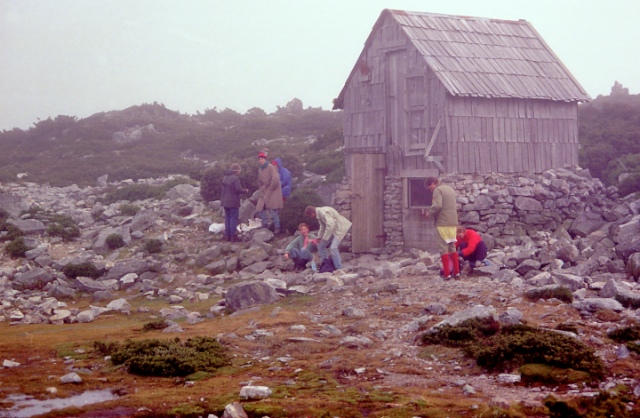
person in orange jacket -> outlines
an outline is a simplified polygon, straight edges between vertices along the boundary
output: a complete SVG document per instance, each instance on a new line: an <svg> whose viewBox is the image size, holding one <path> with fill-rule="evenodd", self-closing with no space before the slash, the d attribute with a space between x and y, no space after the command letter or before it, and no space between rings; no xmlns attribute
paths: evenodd
<svg viewBox="0 0 640 418"><path fill-rule="evenodd" d="M469 262L470 268L469 273L472 274L475 267L476 261L481 262L487 257L487 249L486 245L479 234L474 230L465 228L464 226L458 226L456 230L456 236L457 240L456 245L458 249L458 257Z"/></svg>

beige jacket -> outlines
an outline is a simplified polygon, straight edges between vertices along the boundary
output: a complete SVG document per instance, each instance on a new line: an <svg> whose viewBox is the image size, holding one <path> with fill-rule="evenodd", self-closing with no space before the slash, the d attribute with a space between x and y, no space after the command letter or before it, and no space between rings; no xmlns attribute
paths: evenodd
<svg viewBox="0 0 640 418"><path fill-rule="evenodd" d="M432 205L428 210L429 216L435 218L435 226L439 227L444 226L458 226L456 195L455 191L449 186L444 184L440 184L433 191Z"/></svg>
<svg viewBox="0 0 640 418"><path fill-rule="evenodd" d="M349 230L352 224L348 219L338 213L334 208L327 206L323 207L316 207L316 218L320 225L318 236L321 239L326 241L333 235L335 239L342 240Z"/></svg>
<svg viewBox="0 0 640 418"><path fill-rule="evenodd" d="M283 209L283 201L279 175L276 167L266 162L266 167L260 167L258 174L258 184L260 192L256 207L256 211L261 211L265 209Z"/></svg>

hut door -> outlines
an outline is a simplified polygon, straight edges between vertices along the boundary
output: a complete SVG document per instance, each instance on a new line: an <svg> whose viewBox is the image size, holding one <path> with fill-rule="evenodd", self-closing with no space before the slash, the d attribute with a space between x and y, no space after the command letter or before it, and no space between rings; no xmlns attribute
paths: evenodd
<svg viewBox="0 0 640 418"><path fill-rule="evenodd" d="M352 209L351 218L353 223L352 228L352 249L354 253L366 252L373 248L384 248L385 240L383 225L384 200L383 196L384 188L384 180L386 172L384 154L351 154L352 190Z"/></svg>

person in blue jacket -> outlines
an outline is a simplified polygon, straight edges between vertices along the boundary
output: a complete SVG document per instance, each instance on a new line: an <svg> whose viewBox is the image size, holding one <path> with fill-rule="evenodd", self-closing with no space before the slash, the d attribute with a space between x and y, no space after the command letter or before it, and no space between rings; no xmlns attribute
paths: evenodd
<svg viewBox="0 0 640 418"><path fill-rule="evenodd" d="M291 188L292 178L291 174L289 170L282 166L282 162L280 158L277 158L272 161L272 165L276 166L279 172L281 188L282 192L283 202L288 198L291 193Z"/></svg>

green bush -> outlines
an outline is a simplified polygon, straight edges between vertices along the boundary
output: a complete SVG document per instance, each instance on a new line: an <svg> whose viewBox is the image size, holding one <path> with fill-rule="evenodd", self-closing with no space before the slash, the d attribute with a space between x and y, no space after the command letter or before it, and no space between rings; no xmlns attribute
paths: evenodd
<svg viewBox="0 0 640 418"><path fill-rule="evenodd" d="M163 197L166 191L157 186L153 186L145 184L132 184L120 187L107 193L104 199L104 204L109 204L124 200L133 201L144 200L154 198L159 198Z"/></svg>
<svg viewBox="0 0 640 418"><path fill-rule="evenodd" d="M16 258L25 257L25 253L30 249L26 245L22 237L18 237L10 242L5 246L5 250L11 258Z"/></svg>
<svg viewBox="0 0 640 418"><path fill-rule="evenodd" d="M70 217L65 215L54 215L50 217L50 222L47 228L47 232L50 236L54 236L61 237L65 241L70 241L75 238L80 236L80 229Z"/></svg>
<svg viewBox="0 0 640 418"><path fill-rule="evenodd" d="M163 245L162 241L158 239L150 239L146 241L144 245L143 250L149 253L158 253L162 251Z"/></svg>
<svg viewBox="0 0 640 418"><path fill-rule="evenodd" d="M65 265L61 270L64 275L69 278L74 279L78 277L88 277L96 279L102 276L103 272L99 269L91 262L85 262L77 264L70 263Z"/></svg>
<svg viewBox="0 0 640 418"><path fill-rule="evenodd" d="M0 231L4 231L8 232L0 239L3 241L11 241L23 236L24 236L24 232L15 225L8 223L4 222L0 224Z"/></svg>
<svg viewBox="0 0 640 418"><path fill-rule="evenodd" d="M319 156L315 159L313 159L304 167L309 171L318 174L325 175L327 183L341 183L345 173L345 165L344 156L341 151L335 151L328 154Z"/></svg>
<svg viewBox="0 0 640 418"><path fill-rule="evenodd" d="M111 234L106 238L105 242L108 247L110 250L114 250L122 247L126 245L126 244L123 238L120 234L114 233L115 234Z"/></svg>
<svg viewBox="0 0 640 418"><path fill-rule="evenodd" d="M118 209L122 215L127 216L134 216L140 211L140 207L136 205L132 204L123 204L118 207Z"/></svg>
<svg viewBox="0 0 640 418"><path fill-rule="evenodd" d="M492 371L510 371L525 364L542 364L565 369L572 369L587 372L593 379L601 379L604 374L604 365L592 349L574 338L552 331L537 329L523 325L518 325L499 327L497 323L490 319L483 320L471 319L455 326L445 325L423 335L421 340L426 344L439 344L452 347L461 347L467 356L475 359L478 365Z"/></svg>
<svg viewBox="0 0 640 418"><path fill-rule="evenodd" d="M640 172L631 174L623 179L618 186L619 195L623 197L635 192L640 192Z"/></svg>
<svg viewBox="0 0 640 418"><path fill-rule="evenodd" d="M320 196L312 189L295 189L285 203L280 215L281 228L291 234L295 233L299 224L304 222L309 226L311 230L318 230L319 225L316 219L306 217L304 213L306 206L324 206L323 202Z"/></svg>
<svg viewBox="0 0 640 418"><path fill-rule="evenodd" d="M0 224L3 224L10 216L10 215L5 209L1 208L0 209Z"/></svg>
<svg viewBox="0 0 640 418"><path fill-rule="evenodd" d="M194 337L188 339L183 343L177 338L173 340L163 340L151 339L138 341L128 340L122 344L115 347L94 343L94 347L102 354L106 354L101 349L108 350L113 364L126 366L129 373L145 376L161 376L165 377L186 376L196 372L212 372L230 363L226 348L212 338L206 337Z"/></svg>
<svg viewBox="0 0 640 418"><path fill-rule="evenodd" d="M200 180L200 194L204 201L208 202L220 199L221 191L221 185L225 170L234 162L240 164L241 170L239 176L242 187L249 190L249 195L257 189L258 185L257 181L258 171L257 159L252 157L241 160L234 159L230 161L225 166L218 165L205 171ZM242 197L250 197L246 195Z"/></svg>
<svg viewBox="0 0 640 418"><path fill-rule="evenodd" d="M154 321L144 324L143 327L143 331L159 330L167 328L170 325L164 320L156 320L158 321Z"/></svg>
<svg viewBox="0 0 640 418"><path fill-rule="evenodd" d="M583 396L570 401L560 400L551 395L545 399L544 404L549 410L549 418L608 418L612 417L621 418L629 418L638 417L637 411L627 409L627 402L634 401L628 397L612 394L601 390L598 395L594 397L589 397Z"/></svg>
<svg viewBox="0 0 640 418"><path fill-rule="evenodd" d="M201 196L205 202L214 201L220 199L221 189L221 184L224 174L224 168L220 166L215 166L205 172L200 180L200 192Z"/></svg>

